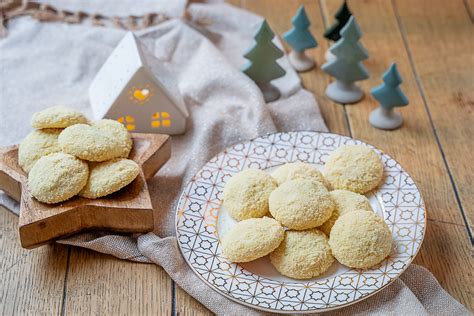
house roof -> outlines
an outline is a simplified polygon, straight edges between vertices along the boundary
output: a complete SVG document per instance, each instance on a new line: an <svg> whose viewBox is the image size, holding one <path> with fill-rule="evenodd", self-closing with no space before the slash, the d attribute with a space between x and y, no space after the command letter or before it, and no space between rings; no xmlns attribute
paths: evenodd
<svg viewBox="0 0 474 316"><path fill-rule="evenodd" d="M132 32L128 32L108 58L97 74L89 88L89 95L95 117L103 117L107 112L112 104L120 95L126 87L132 78L139 70L144 69L157 86L162 90L184 116L188 118L189 114L171 74L156 57L151 54L136 38Z"/></svg>

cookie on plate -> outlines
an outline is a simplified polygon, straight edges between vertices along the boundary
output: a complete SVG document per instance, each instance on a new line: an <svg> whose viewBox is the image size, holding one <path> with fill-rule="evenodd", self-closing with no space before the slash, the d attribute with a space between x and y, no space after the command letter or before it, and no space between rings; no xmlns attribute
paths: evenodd
<svg viewBox="0 0 474 316"><path fill-rule="evenodd" d="M18 160L19 164L26 173L29 173L35 162L40 158L49 154L61 151L61 149L58 143L58 137L62 129L43 129L41 130L35 130L30 133L20 142L18 152Z"/></svg>
<svg viewBox="0 0 474 316"><path fill-rule="evenodd" d="M257 169L248 169L234 175L225 185L223 193L223 205L234 219L239 220L262 217L268 213L268 199L271 193L277 186L276 181L264 171Z"/></svg>
<svg viewBox="0 0 474 316"><path fill-rule="evenodd" d="M328 240L325 234L316 229L302 231L286 231L284 240L277 249L270 254L270 260L273 266L283 275L297 279L307 279L315 277L327 271L334 261L328 242Z"/></svg>
<svg viewBox="0 0 474 316"><path fill-rule="evenodd" d="M365 196L351 191L343 190L336 190L329 192L334 201L336 206L330 218L322 225L318 229L322 231L329 236L331 230L334 224L339 217L340 216L347 213L351 211L360 210L373 211L370 204L369 200Z"/></svg>
<svg viewBox="0 0 474 316"><path fill-rule="evenodd" d="M76 110L63 106L54 106L33 114L31 119L31 123L32 127L40 129L49 128L65 128L72 125L77 124L83 124L87 123L87 118L83 114Z"/></svg>
<svg viewBox="0 0 474 316"><path fill-rule="evenodd" d="M64 129L60 134L58 138L58 142L64 152L68 153L84 160L99 162L121 157L128 153L131 147L130 141L125 137L117 132L121 128L126 129L120 123L116 122L119 126L111 128L112 124L99 121L90 126L85 124L77 124Z"/></svg>
<svg viewBox="0 0 474 316"><path fill-rule="evenodd" d="M334 189L340 189L352 191L358 193L363 194L377 187L383 179L383 166L379 157L375 151L368 146L360 145L346 145L338 148L330 155L324 169L324 175Z"/></svg>
<svg viewBox="0 0 474 316"><path fill-rule="evenodd" d="M28 179L28 186L32 195L41 202L51 204L65 201L79 193L86 184L88 178L89 172L87 163L71 155L64 153L54 153L47 156L41 157L34 165L30 171Z"/></svg>
<svg viewBox="0 0 474 316"><path fill-rule="evenodd" d="M139 174L139 166L135 161L127 159L117 158L108 161L96 163L90 163L88 182L79 194L82 197L93 199L105 196L115 192L130 184Z"/></svg>
<svg viewBox="0 0 474 316"><path fill-rule="evenodd" d="M295 179L283 183L270 194L269 203L269 209L272 216L285 226L291 229L299 230L303 230L316 227L321 225L329 219L335 207L335 204L324 185L316 181L304 179Z"/></svg>
<svg viewBox="0 0 474 316"><path fill-rule="evenodd" d="M294 163L288 163L283 165L278 168L272 173L272 177L280 184L290 180L299 179L313 179L322 183L330 191L330 185L328 181L324 177L321 172L314 167L310 164L301 162L296 162Z"/></svg>
<svg viewBox="0 0 474 316"><path fill-rule="evenodd" d="M118 140L118 145L120 148L121 153L119 157L124 158L128 157L133 145L132 139L130 134L127 130L122 124L117 121L108 119L103 119L93 123L92 126L100 129L101 130L109 132L112 136Z"/></svg>
<svg viewBox="0 0 474 316"><path fill-rule="evenodd" d="M274 219L266 217L261 218L253 218L244 220L239 222L226 233L222 240L222 245L223 253L231 262L248 262L264 256L268 254L278 247L284 238L284 230L280 223Z"/></svg>
<svg viewBox="0 0 474 316"><path fill-rule="evenodd" d="M392 246L392 236L389 228L382 218L372 212L368 212L364 210L357 210L341 215L332 228L329 241L330 246L335 257L340 263L352 268L359 268L364 269L372 267L384 260L390 253Z"/></svg>

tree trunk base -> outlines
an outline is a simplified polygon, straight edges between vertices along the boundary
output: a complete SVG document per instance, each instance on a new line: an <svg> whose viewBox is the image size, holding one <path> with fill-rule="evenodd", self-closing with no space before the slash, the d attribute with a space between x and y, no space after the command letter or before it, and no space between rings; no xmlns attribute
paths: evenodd
<svg viewBox="0 0 474 316"><path fill-rule="evenodd" d="M371 125L377 128L387 130L392 130L400 127L403 123L403 119L401 115L397 113L392 109L391 110L387 110L381 107L378 107L370 113L369 117L369 121Z"/></svg>
<svg viewBox="0 0 474 316"><path fill-rule="evenodd" d="M337 80L327 86L326 90L326 94L329 98L335 102L343 104L350 104L355 103L359 101L363 98L364 94L362 90L357 86L353 83L347 83Z"/></svg>
<svg viewBox="0 0 474 316"><path fill-rule="evenodd" d="M280 91L274 86L270 83L257 83L257 84L261 91L263 95L264 99L266 103L274 101L280 98Z"/></svg>
<svg viewBox="0 0 474 316"><path fill-rule="evenodd" d="M288 57L290 63L296 71L301 72L307 71L315 67L315 61L306 55L304 51L302 52L297 52L292 50L289 54Z"/></svg>

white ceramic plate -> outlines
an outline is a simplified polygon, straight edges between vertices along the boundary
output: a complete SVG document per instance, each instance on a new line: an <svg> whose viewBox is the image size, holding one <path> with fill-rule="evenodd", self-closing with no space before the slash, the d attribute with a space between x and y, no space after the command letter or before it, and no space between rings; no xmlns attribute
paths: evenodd
<svg viewBox="0 0 474 316"><path fill-rule="evenodd" d="M188 184L182 194L178 204L176 219L176 228L179 245L183 255L190 267L202 280L219 293L239 303L269 312L296 313L323 312L352 304L374 294L395 280L408 266L416 255L421 245L425 231L425 208L420 192L411 178L394 159L376 149L384 165L384 182L375 190L367 195L375 212L382 216L392 231L394 246L389 257L377 266L367 270L352 269L335 262L328 272L313 279L301 281L285 277L278 273L266 257L246 264L235 264L230 262L222 255L219 240L235 222L222 207L222 193L225 183L236 173L248 168L264 169L270 172L278 166L288 162L302 161L312 164L320 170L333 150L344 144L366 144L361 141L330 133L303 131L299 132L277 133L256 138L250 141L232 146L209 161Z"/></svg>

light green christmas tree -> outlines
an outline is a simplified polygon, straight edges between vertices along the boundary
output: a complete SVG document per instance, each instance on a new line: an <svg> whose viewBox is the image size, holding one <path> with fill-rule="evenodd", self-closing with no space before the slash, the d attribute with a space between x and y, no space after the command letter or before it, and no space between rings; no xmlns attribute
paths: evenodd
<svg viewBox="0 0 474 316"><path fill-rule="evenodd" d="M363 92L353 83L355 82L369 78L369 74L362 61L368 58L368 53L359 41L362 35L359 27L353 15L351 17L340 33L341 37L329 50L336 57L329 61L322 66L322 70L338 80L330 84L326 90L326 95L335 102L342 103L354 103L358 101L363 97Z"/></svg>
<svg viewBox="0 0 474 316"><path fill-rule="evenodd" d="M403 119L400 113L395 112L393 109L396 107L400 107L408 105L409 101L408 99L401 89L400 86L402 79L398 71L395 63L392 63L388 70L382 75L383 82L382 84L372 89L371 92L372 96L379 102L380 106L370 113L369 122L375 127L382 129L394 129L399 127L403 124Z"/></svg>
<svg viewBox="0 0 474 316"><path fill-rule="evenodd" d="M268 102L278 99L280 95L278 89L271 85L270 81L281 77L285 75L285 70L277 63L277 59L281 58L284 54L272 41L275 35L265 20L264 20L258 30L254 38L256 42L245 54L244 57L250 61L243 67L242 71L258 85L262 91L265 101Z"/></svg>
<svg viewBox="0 0 474 316"><path fill-rule="evenodd" d="M291 65L298 71L305 71L313 68L315 64L314 60L310 58L305 54L305 49L314 48L318 45L316 40L311 33L309 29L310 23L303 5L301 5L296 14L292 19L292 23L293 27L283 35L283 39L290 45L292 49L289 54L289 60Z"/></svg>

